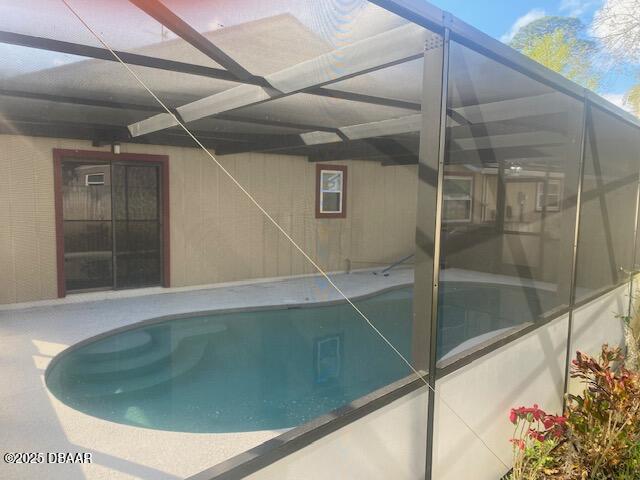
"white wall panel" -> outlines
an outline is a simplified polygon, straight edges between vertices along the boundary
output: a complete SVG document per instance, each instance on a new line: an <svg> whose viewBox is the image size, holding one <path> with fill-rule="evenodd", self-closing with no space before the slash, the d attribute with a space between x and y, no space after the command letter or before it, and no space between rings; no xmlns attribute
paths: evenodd
<svg viewBox="0 0 640 480"><path fill-rule="evenodd" d="M426 386L360 419L269 466L247 477L250 480L327 480L331 479L366 480L420 480L424 478L427 401Z"/></svg>
<svg viewBox="0 0 640 480"><path fill-rule="evenodd" d="M509 408L536 403L542 408L553 413L561 413L568 323L568 316L563 316L507 345L477 360L436 382L436 414L434 428L434 479L441 480L496 480L508 470L501 462L509 465L511 456L511 447L508 441L514 430L508 419ZM490 452L465 424L469 425L489 447ZM491 451L498 455L501 461L497 459Z"/></svg>
<svg viewBox="0 0 640 480"><path fill-rule="evenodd" d="M615 316L624 314L628 311L629 299L629 284L622 286L575 310L572 324L571 347L572 354L574 357L577 350L596 357L601 352L601 346L606 343L612 346L624 345L623 321ZM579 386L577 382L571 380L569 384L569 391L575 393Z"/></svg>

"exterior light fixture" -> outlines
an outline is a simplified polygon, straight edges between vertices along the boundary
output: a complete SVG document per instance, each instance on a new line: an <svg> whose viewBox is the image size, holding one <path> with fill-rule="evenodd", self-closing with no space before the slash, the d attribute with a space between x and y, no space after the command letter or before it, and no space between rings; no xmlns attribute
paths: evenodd
<svg viewBox="0 0 640 480"><path fill-rule="evenodd" d="M522 166L515 163L512 163L509 167L509 173L512 175L518 175L520 174L522 170Z"/></svg>

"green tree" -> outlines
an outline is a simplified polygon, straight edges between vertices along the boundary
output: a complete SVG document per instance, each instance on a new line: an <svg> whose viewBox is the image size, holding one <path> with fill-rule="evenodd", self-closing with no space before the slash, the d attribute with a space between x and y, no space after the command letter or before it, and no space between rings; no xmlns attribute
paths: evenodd
<svg viewBox="0 0 640 480"><path fill-rule="evenodd" d="M631 70L640 73L638 66L640 62L640 0L604 0L599 10L595 13L592 27L594 34L602 43L605 51L613 63L613 68ZM625 95L624 102L636 115L640 116L640 82L629 89Z"/></svg>
<svg viewBox="0 0 640 480"><path fill-rule="evenodd" d="M640 116L640 83L630 88L631 89L626 93L624 101L626 105L628 105L634 113L638 116Z"/></svg>
<svg viewBox="0 0 640 480"><path fill-rule="evenodd" d="M590 89L595 90L599 87L602 75L595 66L595 60L598 50L596 43L586 36L584 24L578 19L569 17L547 16L530 23L519 30L510 43L511 46L541 64Z"/></svg>

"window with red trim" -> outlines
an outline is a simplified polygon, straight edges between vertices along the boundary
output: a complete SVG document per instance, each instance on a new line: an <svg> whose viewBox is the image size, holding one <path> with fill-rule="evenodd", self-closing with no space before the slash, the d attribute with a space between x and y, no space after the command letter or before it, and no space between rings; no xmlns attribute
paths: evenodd
<svg viewBox="0 0 640 480"><path fill-rule="evenodd" d="M346 218L346 196L347 174L347 167L338 165L317 165L316 172L316 218Z"/></svg>

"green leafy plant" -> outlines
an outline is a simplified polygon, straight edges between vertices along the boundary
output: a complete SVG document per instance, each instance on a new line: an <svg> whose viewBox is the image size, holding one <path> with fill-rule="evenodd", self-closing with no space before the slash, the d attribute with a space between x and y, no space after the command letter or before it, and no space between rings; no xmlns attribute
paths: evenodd
<svg viewBox="0 0 640 480"><path fill-rule="evenodd" d="M629 457L626 463L623 465L621 467L614 478L614 480L637 480L640 476L640 443L636 443L632 448L629 453Z"/></svg>
<svg viewBox="0 0 640 480"><path fill-rule="evenodd" d="M633 447L640 441L640 382L637 374L627 369L623 364L624 357L620 349L603 345L599 361L579 352L572 365L571 376L582 381L586 387L582 395L568 395L568 414L567 425L568 443L567 454L572 467L574 478L591 480L612 479L620 468L627 464Z"/></svg>
<svg viewBox="0 0 640 480"><path fill-rule="evenodd" d="M547 414L536 405L530 408L521 407L510 411L510 420L515 426L514 435L510 440L513 445L513 469L508 480L640 480L640 377L638 373L628 369L624 363L624 356L620 348L613 348L603 345L599 360L579 352L572 363L571 376L581 381L585 388L581 395L568 395L565 417Z"/></svg>

